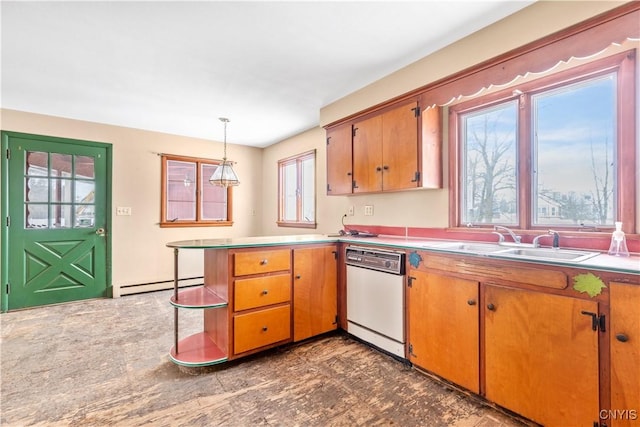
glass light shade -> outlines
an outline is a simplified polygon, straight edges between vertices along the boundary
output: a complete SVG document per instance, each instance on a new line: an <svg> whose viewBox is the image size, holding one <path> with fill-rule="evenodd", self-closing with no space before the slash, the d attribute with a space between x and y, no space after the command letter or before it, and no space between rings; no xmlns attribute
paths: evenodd
<svg viewBox="0 0 640 427"><path fill-rule="evenodd" d="M209 179L209 181L211 184L223 187L234 186L238 185L239 181L237 176L232 167L232 162L225 159L216 169Z"/></svg>

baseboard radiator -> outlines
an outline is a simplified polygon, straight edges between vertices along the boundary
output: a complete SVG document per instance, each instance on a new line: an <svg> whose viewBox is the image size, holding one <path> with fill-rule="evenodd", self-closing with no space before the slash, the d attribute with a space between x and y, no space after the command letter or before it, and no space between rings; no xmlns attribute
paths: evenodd
<svg viewBox="0 0 640 427"><path fill-rule="evenodd" d="M174 282L172 278L171 280L153 282L127 285L121 285L119 288L119 295L122 296L140 293L163 290L172 289L174 286ZM203 276L193 277L179 279L178 284L179 289L180 288L201 285L204 283Z"/></svg>

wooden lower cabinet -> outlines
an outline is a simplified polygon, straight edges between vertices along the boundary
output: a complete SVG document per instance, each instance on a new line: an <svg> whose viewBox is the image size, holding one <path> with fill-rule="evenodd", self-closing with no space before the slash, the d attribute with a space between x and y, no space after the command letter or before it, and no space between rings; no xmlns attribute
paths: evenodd
<svg viewBox="0 0 640 427"><path fill-rule="evenodd" d="M410 287L408 289L408 322L409 360L414 364L479 394L479 343L478 282L415 270L409 272Z"/></svg>
<svg viewBox="0 0 640 427"><path fill-rule="evenodd" d="M297 248L293 250L293 341L298 341L333 330L337 329L337 276L338 272L337 245L306 248Z"/></svg>
<svg viewBox="0 0 640 427"><path fill-rule="evenodd" d="M609 426L616 427L623 427L640 426L640 285L610 282L610 359L611 385L611 408L605 415Z"/></svg>
<svg viewBox="0 0 640 427"><path fill-rule="evenodd" d="M234 315L234 353L238 354L289 339L291 325L290 321L291 313L289 304L286 305L274 307L258 311Z"/></svg>
<svg viewBox="0 0 640 427"><path fill-rule="evenodd" d="M592 317L581 312L598 313L598 302L581 299L491 285L486 285L484 289L484 355L485 395L487 399L545 426L592 426L599 418L599 397L598 332L592 329Z"/></svg>

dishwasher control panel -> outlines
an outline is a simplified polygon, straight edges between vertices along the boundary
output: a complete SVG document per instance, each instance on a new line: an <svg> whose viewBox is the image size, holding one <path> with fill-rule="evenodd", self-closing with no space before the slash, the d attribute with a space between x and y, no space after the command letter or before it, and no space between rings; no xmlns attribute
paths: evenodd
<svg viewBox="0 0 640 427"><path fill-rule="evenodd" d="M405 254L400 252L389 251L356 246L350 246L346 248L345 263L348 265L371 269L399 275L403 275L405 271Z"/></svg>

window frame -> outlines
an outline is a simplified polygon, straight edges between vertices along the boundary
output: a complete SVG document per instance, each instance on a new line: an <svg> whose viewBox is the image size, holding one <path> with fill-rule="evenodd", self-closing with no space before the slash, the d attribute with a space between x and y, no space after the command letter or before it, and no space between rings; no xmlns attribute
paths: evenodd
<svg viewBox="0 0 640 427"><path fill-rule="evenodd" d="M227 187L226 192L227 203L226 204L226 220L205 220L201 219L201 215L203 203L202 196L202 169L203 165L214 166L219 166L223 161L209 159L168 154L161 154L161 210L160 227L204 227L229 226L233 225L232 210L232 187ZM195 220L180 220L172 221L166 218L167 212L167 170L169 161L175 161L195 164L196 173L194 185L196 185L196 211Z"/></svg>
<svg viewBox="0 0 640 427"><path fill-rule="evenodd" d="M450 195L450 215L449 222L451 228L470 227L462 223L461 201L462 179L462 142L460 138L461 114L512 100L518 100L517 171L516 179L518 190L516 197L519 208L517 225L512 227L522 230L548 230L550 225L533 225L532 209L535 205L532 199L532 183L534 178L532 173L531 108L531 95L590 79L613 72L617 72L617 116L616 131L618 136L614 150L617 164L616 174L617 202L615 209L615 221L623 221L625 232L634 233L636 209L635 167L636 161L635 142L635 50L630 50L599 59L565 70L556 72L521 84L515 83L495 92L458 103L449 107L449 157L451 166L449 175ZM585 227L585 230L609 232L613 230L614 226ZM551 226L555 229L567 231L582 231L580 227ZM493 228L497 223L489 224L471 224L475 228Z"/></svg>
<svg viewBox="0 0 640 427"><path fill-rule="evenodd" d="M309 151L285 158L278 161L278 208L277 225L280 227L317 228L317 161L316 150L314 149ZM296 175L297 189L301 188L303 178L302 169L300 166L302 162L312 158L314 167L313 180L313 193L314 217L312 222L302 220L302 195L297 191L296 210L296 221L283 220L285 208L284 173L284 167L293 163L296 163Z"/></svg>

